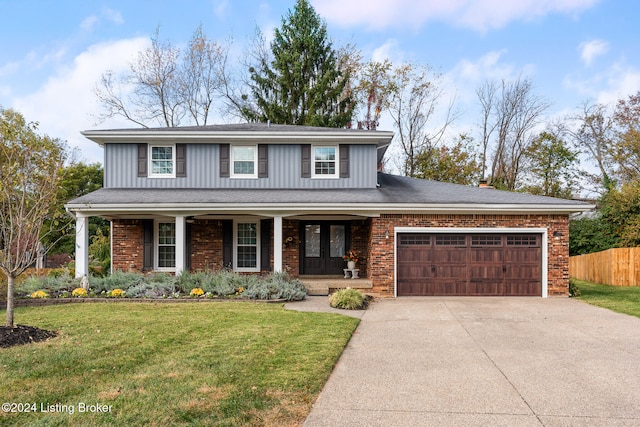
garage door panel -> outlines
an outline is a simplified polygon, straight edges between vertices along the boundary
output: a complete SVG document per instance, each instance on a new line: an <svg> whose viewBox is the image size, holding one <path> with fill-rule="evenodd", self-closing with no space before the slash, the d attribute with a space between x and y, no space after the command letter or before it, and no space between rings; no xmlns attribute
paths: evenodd
<svg viewBox="0 0 640 427"><path fill-rule="evenodd" d="M467 295L472 296L496 296L503 295L504 282L491 279L472 279L469 284Z"/></svg>
<svg viewBox="0 0 640 427"><path fill-rule="evenodd" d="M507 281L504 288L504 296L541 296L541 282L537 280L535 281L517 280L519 281Z"/></svg>
<svg viewBox="0 0 640 427"><path fill-rule="evenodd" d="M541 295L542 266L541 236L536 234L468 234L399 235L397 259L398 284L397 295Z"/></svg>

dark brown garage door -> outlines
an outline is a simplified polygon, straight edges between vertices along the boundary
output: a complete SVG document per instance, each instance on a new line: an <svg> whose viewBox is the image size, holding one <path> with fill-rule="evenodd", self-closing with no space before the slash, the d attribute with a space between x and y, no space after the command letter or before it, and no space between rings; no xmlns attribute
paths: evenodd
<svg viewBox="0 0 640 427"><path fill-rule="evenodd" d="M541 236L537 234L407 234L398 235L397 258L397 296L409 296L428 295L432 296L457 295L500 296L504 295L523 296L540 296L542 276L541 261Z"/></svg>

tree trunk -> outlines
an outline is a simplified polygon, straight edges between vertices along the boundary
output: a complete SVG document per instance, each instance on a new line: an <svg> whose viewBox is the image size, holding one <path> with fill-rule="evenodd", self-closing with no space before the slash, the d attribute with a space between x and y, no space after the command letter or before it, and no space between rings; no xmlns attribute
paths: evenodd
<svg viewBox="0 0 640 427"><path fill-rule="evenodd" d="M7 278L8 281L7 294L6 322L5 326L13 328L14 326L14 289L15 277L12 275L8 275Z"/></svg>

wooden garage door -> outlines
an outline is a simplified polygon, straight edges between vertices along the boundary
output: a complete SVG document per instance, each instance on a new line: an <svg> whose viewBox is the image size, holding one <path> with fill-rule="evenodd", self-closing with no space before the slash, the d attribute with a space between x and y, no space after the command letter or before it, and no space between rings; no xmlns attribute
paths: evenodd
<svg viewBox="0 0 640 427"><path fill-rule="evenodd" d="M398 235L397 256L397 277L398 296L407 296L430 295L434 296L457 295L500 296L504 295L523 296L540 296L542 275L541 264L541 236L537 234L407 234Z"/></svg>

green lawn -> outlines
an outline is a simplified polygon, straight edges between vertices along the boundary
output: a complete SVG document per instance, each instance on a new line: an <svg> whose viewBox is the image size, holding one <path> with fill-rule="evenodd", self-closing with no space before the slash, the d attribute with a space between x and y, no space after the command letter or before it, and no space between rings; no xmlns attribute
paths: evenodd
<svg viewBox="0 0 640 427"><path fill-rule="evenodd" d="M170 304L103 303L65 305L16 309L16 323L59 331L59 336L51 341L0 350L0 402L36 403L36 413L0 413L0 425L50 425L54 426L117 425L144 426L187 425L298 425L303 421L359 321L350 317L321 313L304 313L285 310L280 304L214 302L210 303ZM107 413L80 413L83 404L111 406ZM43 409L62 409L63 413L42 413Z"/></svg>
<svg viewBox="0 0 640 427"><path fill-rule="evenodd" d="M591 304L609 309L618 312L640 317L640 287L628 287L604 285L576 279L571 279L572 283L580 290L580 295L578 298Z"/></svg>

